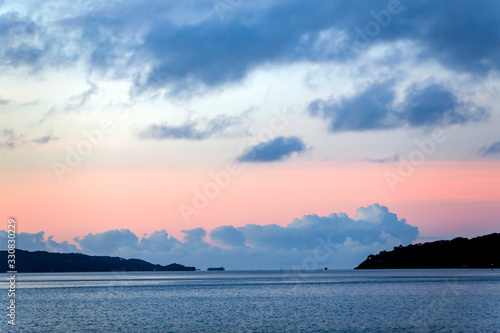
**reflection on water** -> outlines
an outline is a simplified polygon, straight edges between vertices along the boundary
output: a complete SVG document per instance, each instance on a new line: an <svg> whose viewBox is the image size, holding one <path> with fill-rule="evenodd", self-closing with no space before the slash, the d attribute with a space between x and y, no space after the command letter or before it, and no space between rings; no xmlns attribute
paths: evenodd
<svg viewBox="0 0 500 333"><path fill-rule="evenodd" d="M190 332L197 331L220 332L269 332L278 331L301 332L386 332L390 331L441 332L500 332L500 270L394 270L360 271L294 271L154 272L67 273L18 274L17 325L15 332ZM5 318L0 325L4 332L7 328ZM1 282L0 287L6 292L7 283Z"/></svg>

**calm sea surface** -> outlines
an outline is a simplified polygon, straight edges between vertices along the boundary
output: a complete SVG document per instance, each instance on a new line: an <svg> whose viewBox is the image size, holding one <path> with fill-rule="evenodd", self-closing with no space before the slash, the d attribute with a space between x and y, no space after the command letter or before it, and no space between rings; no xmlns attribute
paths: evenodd
<svg viewBox="0 0 500 333"><path fill-rule="evenodd" d="M0 331L27 332L300 332L500 332L500 270L406 270L350 271L310 271L304 272L270 271L170 272L18 274L16 301L17 327L7 325L6 309L2 317ZM7 285L4 277L0 283L3 309L7 306Z"/></svg>

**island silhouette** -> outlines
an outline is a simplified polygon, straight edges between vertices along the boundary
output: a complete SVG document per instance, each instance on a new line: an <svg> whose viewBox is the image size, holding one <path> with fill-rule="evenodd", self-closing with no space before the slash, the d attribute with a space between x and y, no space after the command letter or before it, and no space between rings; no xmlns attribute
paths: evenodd
<svg viewBox="0 0 500 333"><path fill-rule="evenodd" d="M383 251L376 255L369 255L367 259L360 264L356 269L401 269L426 268L500 268L500 233L491 234L470 239L458 237L452 240L441 240L427 243L396 247L391 251Z"/></svg>
<svg viewBox="0 0 500 333"><path fill-rule="evenodd" d="M103 256L93 256L75 253L55 253L43 251L37 251L33 252L17 249L15 250L16 259L15 267L17 272L31 273L40 272L99 272L122 271L195 271L196 267L190 267L175 263L164 266L150 263L140 259L126 259L117 257ZM0 257L5 258L2 262L2 271L5 272L12 270L7 267L7 251L0 251Z"/></svg>

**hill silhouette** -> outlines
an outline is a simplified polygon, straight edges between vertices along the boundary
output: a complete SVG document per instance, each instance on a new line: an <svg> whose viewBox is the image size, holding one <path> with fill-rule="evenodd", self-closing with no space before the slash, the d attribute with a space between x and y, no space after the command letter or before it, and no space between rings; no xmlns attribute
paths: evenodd
<svg viewBox="0 0 500 333"><path fill-rule="evenodd" d="M119 271L195 271L196 267L189 267L174 263L166 266L150 263L146 261L138 259L125 259L117 257L101 256L93 256L75 253L54 253L43 251L37 251L33 252L16 249L15 267L18 272L24 272L28 273L39 272L96 272ZM0 251L1 265L1 271L5 272L10 270L7 266L7 251Z"/></svg>
<svg viewBox="0 0 500 333"><path fill-rule="evenodd" d="M494 233L488 235L477 237L472 239L462 238L456 238L452 240L443 240L420 244L396 247L391 251L383 251L376 255L371 255L355 269L381 269L404 268L500 268L500 234Z"/></svg>

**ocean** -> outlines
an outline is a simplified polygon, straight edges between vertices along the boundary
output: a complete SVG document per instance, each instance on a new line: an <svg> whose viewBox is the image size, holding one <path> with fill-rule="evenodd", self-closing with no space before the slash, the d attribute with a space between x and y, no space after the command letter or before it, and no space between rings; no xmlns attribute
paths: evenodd
<svg viewBox="0 0 500 333"><path fill-rule="evenodd" d="M16 296L16 326L7 325L8 286L4 278L0 285L3 294L4 313L0 327L2 332L242 332L500 332L500 270L370 270L288 271L142 272L17 274Z"/></svg>

